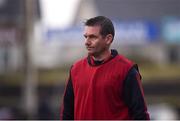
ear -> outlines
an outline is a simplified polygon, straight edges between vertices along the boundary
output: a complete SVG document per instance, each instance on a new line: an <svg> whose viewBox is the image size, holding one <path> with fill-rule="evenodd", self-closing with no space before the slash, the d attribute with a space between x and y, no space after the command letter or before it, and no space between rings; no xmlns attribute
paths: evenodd
<svg viewBox="0 0 180 121"><path fill-rule="evenodd" d="M109 35L106 35L106 42L108 45L112 43L113 39L113 36L111 34L107 34Z"/></svg>

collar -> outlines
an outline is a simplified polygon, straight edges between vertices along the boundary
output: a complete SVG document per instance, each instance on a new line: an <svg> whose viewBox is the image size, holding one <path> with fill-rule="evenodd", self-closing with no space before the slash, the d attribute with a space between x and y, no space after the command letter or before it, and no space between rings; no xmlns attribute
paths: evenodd
<svg viewBox="0 0 180 121"><path fill-rule="evenodd" d="M94 66L98 66L107 62L113 58L118 55L118 54L117 50L113 49L111 51L111 56L110 56L104 60L100 61L95 61L92 56L88 56L87 58L88 62L89 65Z"/></svg>

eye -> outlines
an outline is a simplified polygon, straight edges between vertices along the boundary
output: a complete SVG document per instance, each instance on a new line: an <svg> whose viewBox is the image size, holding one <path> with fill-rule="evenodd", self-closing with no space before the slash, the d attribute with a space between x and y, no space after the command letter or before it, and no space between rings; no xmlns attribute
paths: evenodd
<svg viewBox="0 0 180 121"><path fill-rule="evenodd" d="M91 35L85 35L83 36L87 39L97 39L99 37L93 34Z"/></svg>
<svg viewBox="0 0 180 121"><path fill-rule="evenodd" d="M84 35L85 38L87 38L87 35Z"/></svg>
<svg viewBox="0 0 180 121"><path fill-rule="evenodd" d="M94 39L99 38L95 35L90 35L89 38Z"/></svg>

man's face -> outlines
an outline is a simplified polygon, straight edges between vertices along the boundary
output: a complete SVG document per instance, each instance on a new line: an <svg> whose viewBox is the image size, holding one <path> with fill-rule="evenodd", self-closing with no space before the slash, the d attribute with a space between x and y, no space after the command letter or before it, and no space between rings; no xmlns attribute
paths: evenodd
<svg viewBox="0 0 180 121"><path fill-rule="evenodd" d="M109 46L106 40L106 37L102 36L100 33L100 26L85 26L84 33L85 41L85 45L89 55L96 56L101 56L101 54L102 54L106 51L108 50L108 46Z"/></svg>

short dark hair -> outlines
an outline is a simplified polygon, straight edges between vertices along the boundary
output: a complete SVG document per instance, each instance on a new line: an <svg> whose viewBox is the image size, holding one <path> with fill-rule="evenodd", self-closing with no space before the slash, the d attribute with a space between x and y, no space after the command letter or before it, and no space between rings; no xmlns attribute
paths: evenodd
<svg viewBox="0 0 180 121"><path fill-rule="evenodd" d="M113 36L113 40L114 38L115 32L113 23L112 22L110 19L104 16L98 16L91 18L86 21L85 24L87 26L100 26L101 27L100 34L103 36L107 36L105 35L111 34Z"/></svg>

